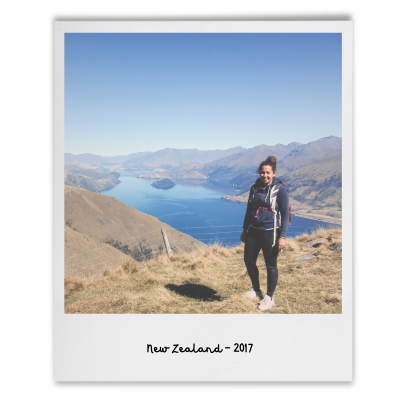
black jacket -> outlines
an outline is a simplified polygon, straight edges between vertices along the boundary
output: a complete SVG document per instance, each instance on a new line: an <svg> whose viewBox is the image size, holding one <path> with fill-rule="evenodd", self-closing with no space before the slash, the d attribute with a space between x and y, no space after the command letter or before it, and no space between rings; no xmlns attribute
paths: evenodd
<svg viewBox="0 0 400 400"><path fill-rule="evenodd" d="M265 187L259 178L257 180L250 190L245 217L244 219L243 228L246 232L250 226L251 226L257 229L266 230L273 229L274 227L275 212L276 210L277 225L281 230L281 236L286 236L289 217L289 196L286 187L281 180L275 177L272 183L272 185ZM280 184L278 193L277 194L275 210L271 209L270 198L270 192L277 183Z"/></svg>

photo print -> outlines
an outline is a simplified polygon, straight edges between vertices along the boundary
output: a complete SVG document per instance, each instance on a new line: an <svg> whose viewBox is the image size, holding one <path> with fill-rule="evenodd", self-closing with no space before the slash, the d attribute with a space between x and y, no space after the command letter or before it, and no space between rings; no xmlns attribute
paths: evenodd
<svg viewBox="0 0 400 400"><path fill-rule="evenodd" d="M346 381L352 377L352 244L351 240L352 118L352 22L170 21L94 22L55 21L55 233L54 270L55 378L60 381ZM242 368L264 360L266 355L273 360L274 370L265 371Z"/></svg>

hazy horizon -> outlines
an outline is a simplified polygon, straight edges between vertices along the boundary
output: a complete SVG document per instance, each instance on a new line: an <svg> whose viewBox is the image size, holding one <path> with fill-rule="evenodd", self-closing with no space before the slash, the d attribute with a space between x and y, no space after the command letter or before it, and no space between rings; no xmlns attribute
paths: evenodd
<svg viewBox="0 0 400 400"><path fill-rule="evenodd" d="M169 149L174 150L188 150L211 151L219 151L228 150L236 147L240 147L249 150L253 148L258 146L265 145L271 147L282 145L287 146L294 142L285 145L281 143L273 144L274 145L262 143L250 148L247 148L243 146L234 146L223 148L218 148L205 150L197 148L183 148L167 147L159 149L153 151L147 150L135 152L130 152L123 154L113 154L107 155L94 153L89 151L89 152L80 153L64 152L64 154L81 155L85 154L89 154L104 157L122 157L126 156L130 154L143 153L155 153L160 151ZM342 139L341 136L336 136L332 135L330 136ZM301 143L297 141L295 141L301 145L308 143ZM315 140L320 140L326 137L322 137Z"/></svg>

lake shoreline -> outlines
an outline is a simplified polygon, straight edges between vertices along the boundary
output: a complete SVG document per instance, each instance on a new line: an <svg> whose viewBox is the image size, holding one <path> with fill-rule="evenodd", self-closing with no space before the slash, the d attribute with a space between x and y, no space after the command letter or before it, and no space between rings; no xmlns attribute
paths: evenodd
<svg viewBox="0 0 400 400"><path fill-rule="evenodd" d="M327 216L323 214L319 214L316 212L311 212L307 211L301 212L293 213L293 215L299 217L309 219L316 221L320 221L326 223L330 223L342 226L342 219L337 217L333 217ZM235 196L226 195L220 198L226 201L243 204L247 204L248 195Z"/></svg>
<svg viewBox="0 0 400 400"><path fill-rule="evenodd" d="M176 181L176 185L169 190L161 190L154 188L148 180L140 179L134 174L124 174L119 178L121 183L106 191L101 194L111 196L143 213L148 214L177 230L181 231L207 245L216 242L229 246L240 244L239 238L241 233L247 200L243 202L227 201L221 201L221 197L227 193L225 185L193 185ZM310 233L317 228L329 228L335 221L327 218L325 223L323 216L313 214L307 215L308 209L299 209L296 205L292 225L288 236L297 236L306 232Z"/></svg>
<svg viewBox="0 0 400 400"><path fill-rule="evenodd" d="M342 225L342 223L341 219L337 218L333 218L327 217L323 215L314 215L316 214L311 215L306 213L292 213L297 217L298 217L315 220L315 221L319 221L327 223L331 223L337 225Z"/></svg>

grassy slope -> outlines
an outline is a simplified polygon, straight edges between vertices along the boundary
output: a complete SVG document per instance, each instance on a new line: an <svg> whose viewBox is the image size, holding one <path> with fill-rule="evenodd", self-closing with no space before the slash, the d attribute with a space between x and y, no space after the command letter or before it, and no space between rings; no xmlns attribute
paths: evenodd
<svg viewBox="0 0 400 400"><path fill-rule="evenodd" d="M115 248L103 242L88 235L82 234L65 225L64 230L65 254L64 265L65 274L69 276L84 277L88 275L101 276L105 270L112 270L121 266L121 264L127 260L128 256Z"/></svg>
<svg viewBox="0 0 400 400"><path fill-rule="evenodd" d="M124 313L140 314L144 313L209 314L223 313L236 314L263 313L257 309L257 299L247 299L243 295L251 286L243 260L243 246L232 248L226 248L215 245L181 255L175 255L169 258L164 254L150 261L139 263L129 261L116 270L107 272L101 277L72 278L65 276L65 313L111 313L115 314ZM289 314L314 314L341 313L341 288L342 252L335 247L341 242L341 229L315 231L312 236L304 235L288 240L288 247L278 258L279 280L274 297L277 306L265 313ZM261 255L258 261L261 281L264 294L266 278L264 262ZM315 238L327 238L328 242L323 243L317 248L306 247L308 243ZM314 259L299 261L299 256L314 253ZM200 299L198 295L205 295L209 300Z"/></svg>
<svg viewBox="0 0 400 400"><path fill-rule="evenodd" d="M114 266L118 262L121 266L122 253L104 243L110 239L120 242L128 247L131 252L140 244L152 250L153 254L165 251L164 241L161 233L161 229L167 230L169 243L174 252L185 252L206 246L192 237L174 229L154 217L139 211L123 203L112 197L96 193L80 188L65 186L65 266L69 274L80 276L89 270L103 273L107 268L107 264Z"/></svg>

